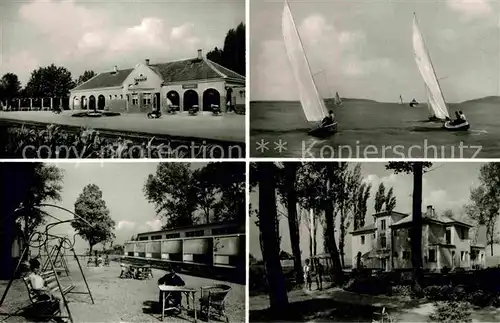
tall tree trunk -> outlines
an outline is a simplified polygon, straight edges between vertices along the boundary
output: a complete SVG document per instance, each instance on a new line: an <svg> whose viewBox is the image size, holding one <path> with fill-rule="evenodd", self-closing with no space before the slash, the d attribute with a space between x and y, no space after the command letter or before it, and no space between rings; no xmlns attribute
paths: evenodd
<svg viewBox="0 0 500 323"><path fill-rule="evenodd" d="M333 202L331 198L327 198L327 200L324 206L325 216L325 246L332 260L332 267L333 283L339 285L343 283L343 271L341 265L339 254L336 243L335 238L335 220L334 216ZM327 166L327 195L330 196L332 182L334 177L333 165L328 162Z"/></svg>
<svg viewBox="0 0 500 323"><path fill-rule="evenodd" d="M341 215L340 231L339 242L339 249L341 258L341 262L342 268L345 268L345 256L344 252L345 242L345 215L344 206L342 206Z"/></svg>
<svg viewBox="0 0 500 323"><path fill-rule="evenodd" d="M296 176L298 167L298 163L294 162L284 163L285 171L285 178L287 190L287 201L288 221L290 236L291 247L294 259L294 268L296 276L296 284L303 284L303 272L301 260L300 241L299 229L297 211L297 198L295 186Z"/></svg>
<svg viewBox="0 0 500 323"><path fill-rule="evenodd" d="M261 233L262 240L263 258L265 266L269 292L270 302L270 307L273 314L280 315L286 313L286 309L288 305L288 300L284 276L282 270L279 256L280 250L278 242L276 238L276 220L277 216L275 178L275 164L268 162L258 163L259 191L259 226Z"/></svg>
<svg viewBox="0 0 500 323"><path fill-rule="evenodd" d="M411 230L412 230L411 236L413 277L413 291L418 295L420 295L422 290L420 286L420 283L422 271L422 215L421 211L422 201L422 188L423 166L422 162L414 162L413 167L414 184L413 191L413 203L412 208L413 218Z"/></svg>
<svg viewBox="0 0 500 323"><path fill-rule="evenodd" d="M313 212L312 217L312 223L313 241L313 251L312 255L315 256L317 255L317 225L316 216ZM313 267L313 270L315 270L315 267Z"/></svg>

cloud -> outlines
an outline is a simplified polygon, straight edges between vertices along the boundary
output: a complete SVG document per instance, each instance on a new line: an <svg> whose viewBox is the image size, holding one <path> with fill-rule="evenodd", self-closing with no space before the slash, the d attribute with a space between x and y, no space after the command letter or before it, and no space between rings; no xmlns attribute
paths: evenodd
<svg viewBox="0 0 500 323"><path fill-rule="evenodd" d="M18 76L20 81L25 85L27 80L30 75L32 70L36 69L40 64L39 60L31 52L24 50L13 55L7 55L3 56L1 62L0 66L0 70L1 74L9 72L15 71Z"/></svg>
<svg viewBox="0 0 500 323"><path fill-rule="evenodd" d="M466 21L478 18L482 18L488 16L493 13L492 2L491 0L447 0L447 4L449 8L455 11L460 14L461 18Z"/></svg>
<svg viewBox="0 0 500 323"><path fill-rule="evenodd" d="M135 227L135 222L133 222L125 220L120 220L116 226L117 231L118 230L122 230L129 231L134 229Z"/></svg>
<svg viewBox="0 0 500 323"><path fill-rule="evenodd" d="M150 229L146 231L157 231L161 230L163 225L161 221L162 220L156 219L154 220L145 222L148 227Z"/></svg>

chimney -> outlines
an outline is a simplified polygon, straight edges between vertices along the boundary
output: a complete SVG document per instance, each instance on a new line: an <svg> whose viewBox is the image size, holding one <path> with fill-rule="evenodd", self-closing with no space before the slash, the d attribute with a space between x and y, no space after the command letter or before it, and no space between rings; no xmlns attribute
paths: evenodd
<svg viewBox="0 0 500 323"><path fill-rule="evenodd" d="M432 205L428 205L427 208L426 215L430 217L434 217L434 210Z"/></svg>
<svg viewBox="0 0 500 323"><path fill-rule="evenodd" d="M117 65L115 65L114 68L114 73L117 73L118 71Z"/></svg>
<svg viewBox="0 0 500 323"><path fill-rule="evenodd" d="M203 58L202 55L202 49L198 49L198 57L197 58L201 60Z"/></svg>
<svg viewBox="0 0 500 323"><path fill-rule="evenodd" d="M150 63L150 59L145 59L145 65L147 65L147 67Z"/></svg>

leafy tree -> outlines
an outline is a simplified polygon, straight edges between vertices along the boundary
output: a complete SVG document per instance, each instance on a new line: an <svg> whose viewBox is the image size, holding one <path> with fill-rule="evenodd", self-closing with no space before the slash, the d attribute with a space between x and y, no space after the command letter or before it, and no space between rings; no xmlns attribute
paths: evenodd
<svg viewBox="0 0 500 323"><path fill-rule="evenodd" d="M200 207L205 217L205 223L210 223L210 215L213 211L218 205L218 201L217 197L218 193L218 186L214 179L214 173L208 167L204 167L194 171L193 176L196 200L197 205Z"/></svg>
<svg viewBox="0 0 500 323"><path fill-rule="evenodd" d="M224 45L222 49L216 47L211 51L207 53L207 58L237 73L241 75L245 75L246 67L245 59L246 53L246 45L245 40L246 36L245 31L245 23L241 23L234 29L230 29L227 33L224 41Z"/></svg>
<svg viewBox="0 0 500 323"><path fill-rule="evenodd" d="M76 83L75 85L77 86L82 84L94 77L96 74L94 71L90 70L85 70L83 74L79 76L77 81L74 83Z"/></svg>
<svg viewBox="0 0 500 323"><path fill-rule="evenodd" d="M40 98L47 97L59 98L68 96L70 91L75 85L70 72L65 67L58 67L53 64L46 67L41 67L36 70L32 71L30 78L25 88L26 94L30 97L36 97Z"/></svg>
<svg viewBox="0 0 500 323"><path fill-rule="evenodd" d="M385 193L385 187L383 183L380 183L379 186L378 190L375 197L375 212L377 213L381 212L382 209L385 202L386 202Z"/></svg>
<svg viewBox="0 0 500 323"><path fill-rule="evenodd" d="M75 214L84 219L93 226L89 226L87 223L80 221L75 221L71 223L77 234L89 243L90 253L92 253L93 248L96 244L105 242L115 237L114 233L115 221L113 221L109 215L109 211L103 198L102 192L98 186L94 184L89 184L83 188L82 192L77 199L75 203Z"/></svg>
<svg viewBox="0 0 500 323"><path fill-rule="evenodd" d="M477 222L477 224L486 226L486 231L487 243L490 247L491 257L494 253L493 245L499 242L499 240L496 226L498 219L500 208L500 165L497 163L489 163L482 166L480 170L480 174L479 178L480 182L479 186L471 190L470 198L472 203L466 207L466 212L469 217Z"/></svg>
<svg viewBox="0 0 500 323"><path fill-rule="evenodd" d="M275 177L276 179L276 167L273 163L267 162L261 162L256 165L256 169L254 181L258 181L259 191L259 219L260 223L259 228L261 234L263 258L266 271L266 276L269 288L270 310L274 313L279 315L285 312L288 305L288 299L284 277L279 256L280 250L276 236L276 223L277 213Z"/></svg>
<svg viewBox="0 0 500 323"><path fill-rule="evenodd" d="M0 80L0 102L5 103L7 106L12 105L12 99L20 97L21 88L21 84L19 80L17 75L12 73L5 73Z"/></svg>
<svg viewBox="0 0 500 323"><path fill-rule="evenodd" d="M396 205L396 198L397 197L393 196L393 188L391 187L388 192L385 198L385 211L390 212L391 212L395 209Z"/></svg>
<svg viewBox="0 0 500 323"><path fill-rule="evenodd" d="M197 203L193 203L196 199L196 192L192 178L192 173L189 163L162 163L158 165L155 175L150 174L144 186L143 190L147 200L155 205L157 215L165 219L166 223L165 227L169 228L195 225L196 220L194 213L197 208Z"/></svg>
<svg viewBox="0 0 500 323"><path fill-rule="evenodd" d="M370 196L371 188L372 188L371 184L362 183L355 195L355 201L353 213L354 213L354 222L353 224L354 230L361 228L365 225L365 221L367 210L367 202Z"/></svg>
<svg viewBox="0 0 500 323"><path fill-rule="evenodd" d="M413 190L412 213L413 215L411 231L411 241L412 269L412 277L413 281L412 288L416 295L421 296L422 289L420 284L422 273L422 208L422 179L424 170L431 167L432 163L426 162L389 162L386 168L392 170L396 173L400 173L413 174Z"/></svg>

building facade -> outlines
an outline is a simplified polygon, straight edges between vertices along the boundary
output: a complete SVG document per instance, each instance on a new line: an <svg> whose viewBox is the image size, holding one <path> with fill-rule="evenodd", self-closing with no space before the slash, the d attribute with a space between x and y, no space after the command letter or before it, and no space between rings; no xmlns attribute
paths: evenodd
<svg viewBox="0 0 500 323"><path fill-rule="evenodd" d="M396 212L381 212L373 215L374 222L351 233L352 243L352 260L355 268L360 257L362 266L370 268L377 268L385 270L411 269L411 243L410 236L412 220L412 215ZM473 245L468 233L472 226L466 223L444 216L437 216L432 206L428 206L426 212L423 212L422 241L422 260L424 269L437 270L444 267L453 268L469 268L485 267L485 246Z"/></svg>
<svg viewBox="0 0 500 323"><path fill-rule="evenodd" d="M225 112L229 92L232 105L244 105L245 99L245 77L234 72L204 57L201 50L198 50L198 56L194 58L164 63L151 64L149 58L138 64L133 68L119 69L116 65L113 71L100 73L72 90L70 97L70 109L86 109L109 110L119 112L150 112L154 109L160 109L164 113L170 106L182 111L187 111L197 105L200 111L212 111L212 105L218 106Z"/></svg>

